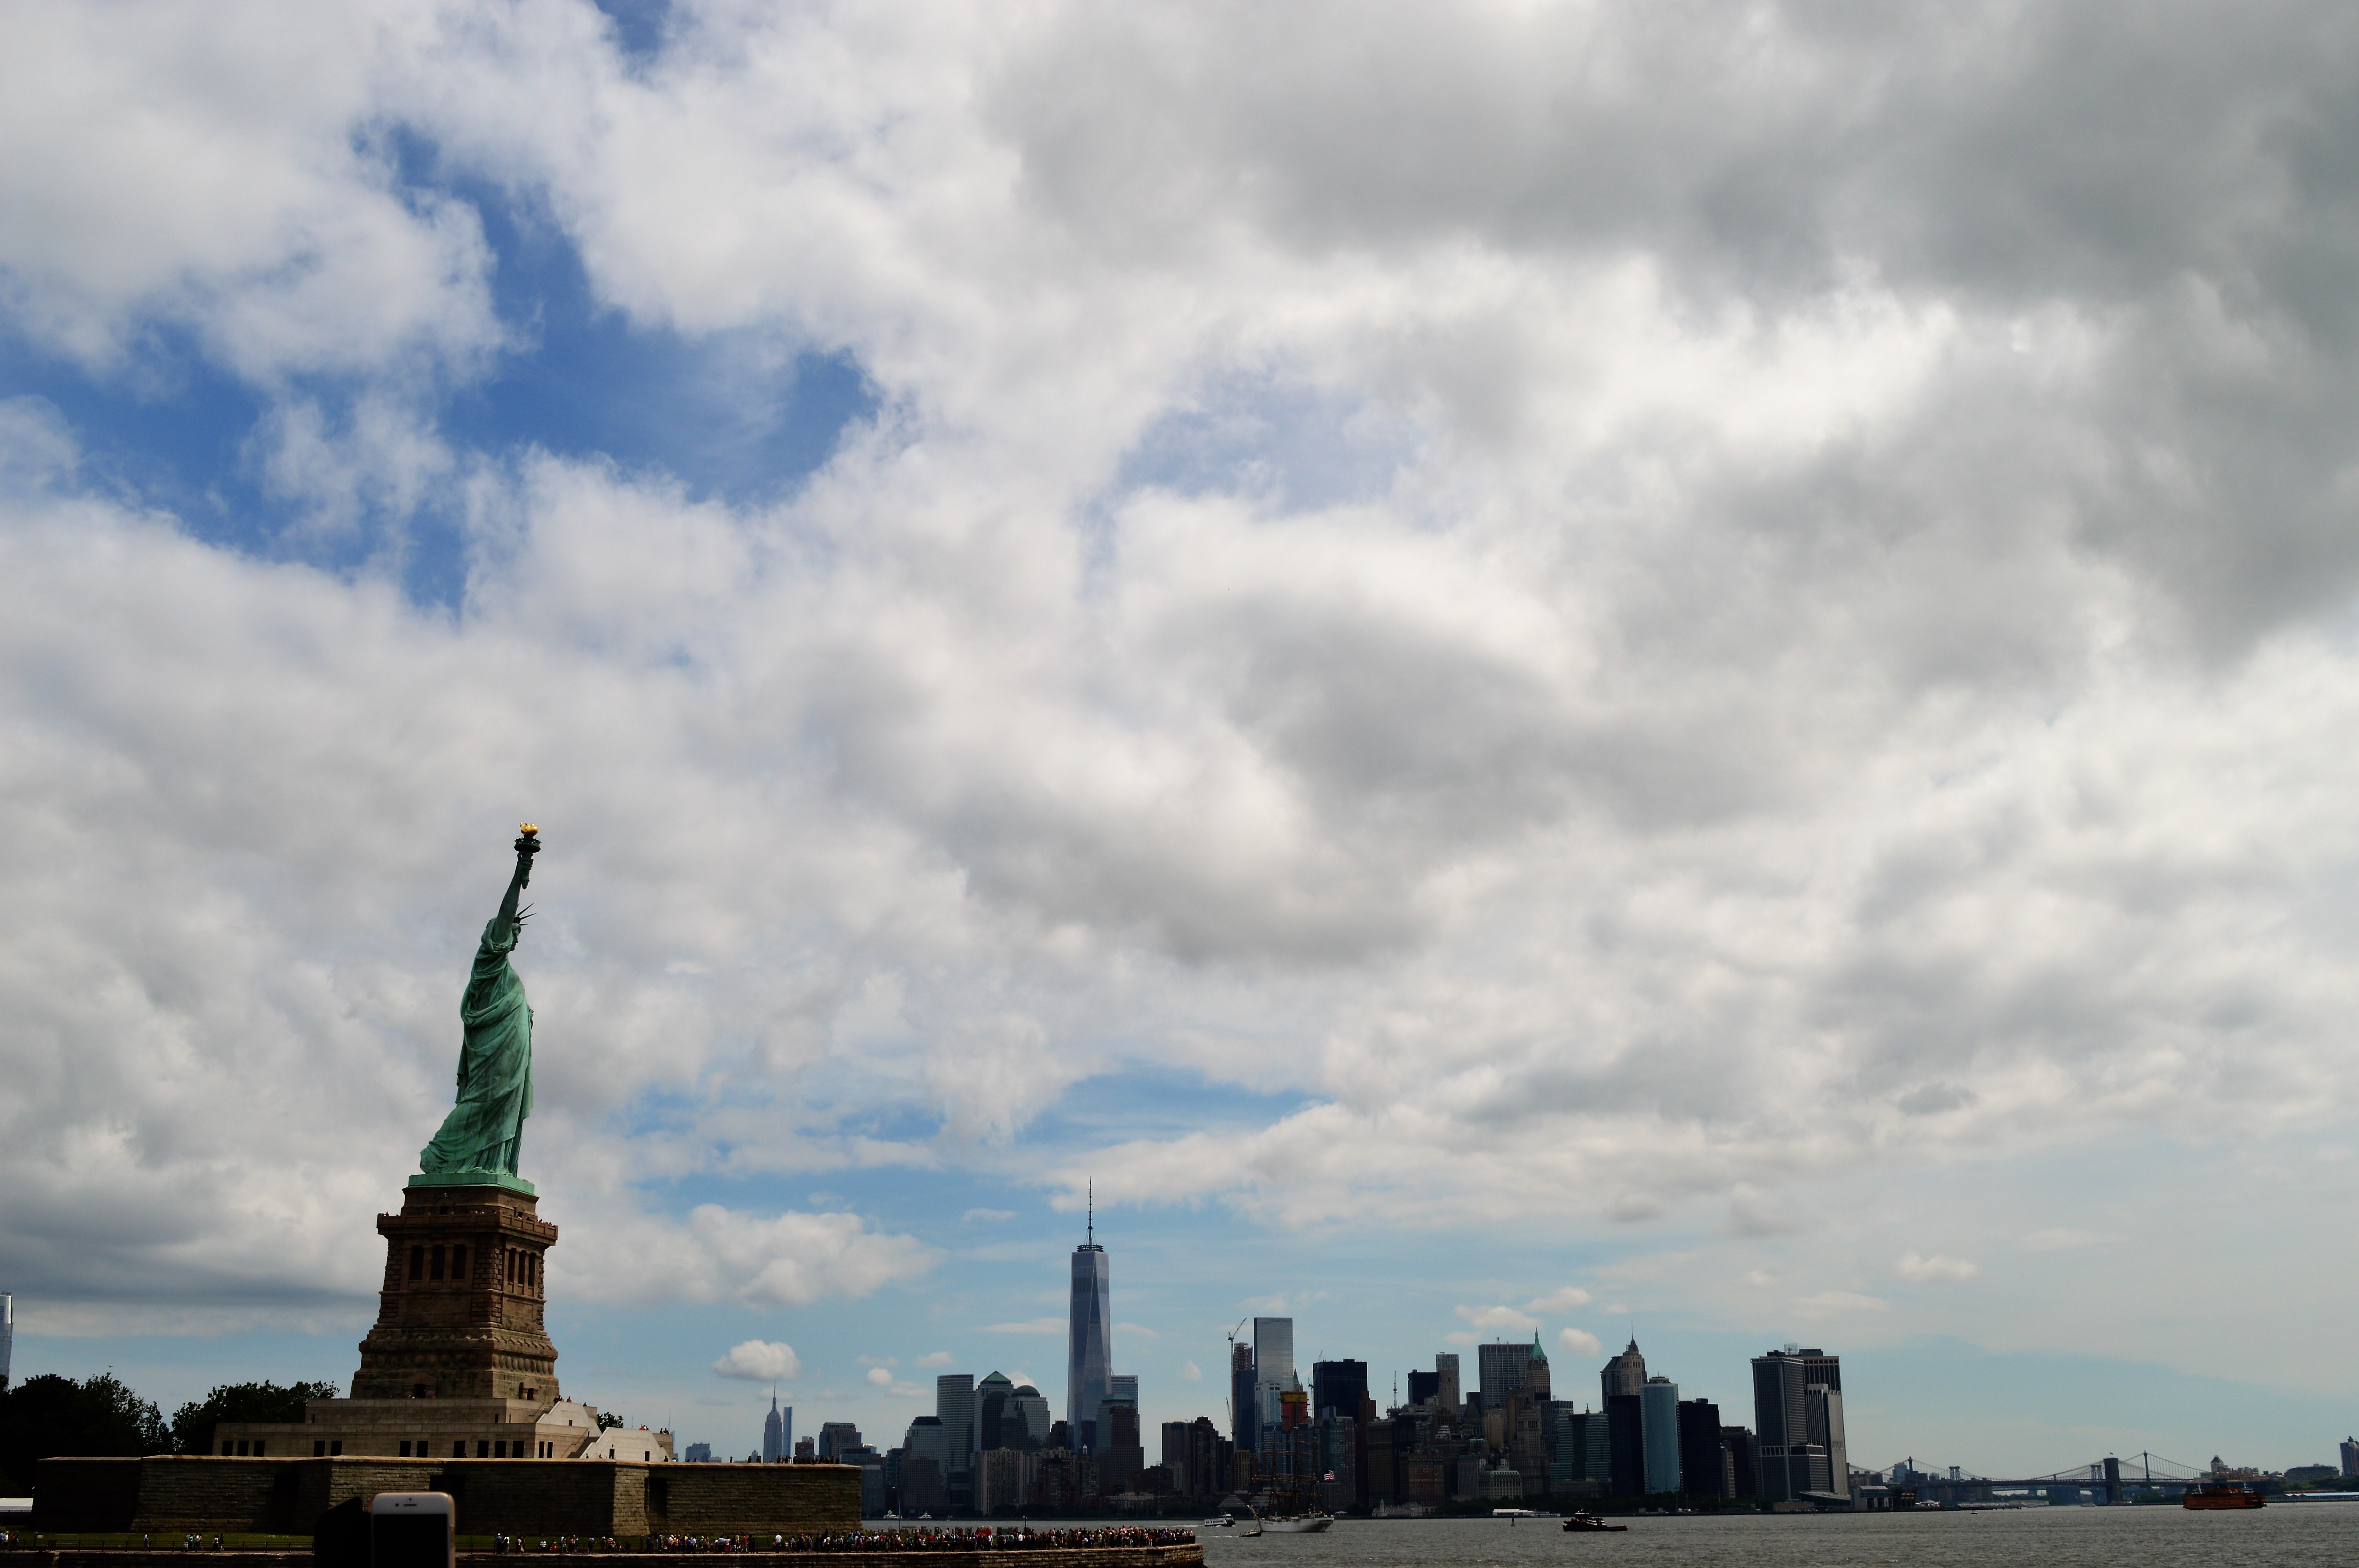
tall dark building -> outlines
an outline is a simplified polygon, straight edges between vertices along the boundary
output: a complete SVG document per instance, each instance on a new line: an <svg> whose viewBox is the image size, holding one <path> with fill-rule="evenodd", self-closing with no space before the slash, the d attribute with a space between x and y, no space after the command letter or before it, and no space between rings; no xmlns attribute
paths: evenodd
<svg viewBox="0 0 2359 1568"><path fill-rule="evenodd" d="M1024 1429L1020 1415L1012 1409L1014 1387L1005 1375L994 1369L974 1386L975 1453L981 1453L1005 1448L1022 1448Z"/></svg>
<svg viewBox="0 0 2359 1568"><path fill-rule="evenodd" d="M1217 1498L1228 1489L1232 1442L1223 1438L1209 1417L1198 1417L1185 1427L1181 1444L1186 1476L1185 1492L1190 1496ZM1166 1457L1169 1463L1171 1443L1167 1434ZM1168 1434L1174 1423L1167 1423L1165 1430Z"/></svg>
<svg viewBox="0 0 2359 1568"><path fill-rule="evenodd" d="M1608 1495L1618 1497L1637 1497L1646 1495L1646 1473L1642 1396L1636 1393L1609 1394L1604 1400L1608 1439Z"/></svg>
<svg viewBox="0 0 2359 1568"><path fill-rule="evenodd" d="M1680 1401L1676 1409L1682 1490L1690 1496L1711 1498L1734 1496L1726 1477L1719 1409L1713 1402L1701 1399Z"/></svg>
<svg viewBox="0 0 2359 1568"><path fill-rule="evenodd" d="M1356 1479L1356 1493L1370 1505L1399 1500L1414 1495L1410 1487L1414 1455L1421 1452L1418 1445L1418 1422L1408 1414L1377 1419L1368 1428L1364 1451L1364 1470Z"/></svg>
<svg viewBox="0 0 2359 1568"><path fill-rule="evenodd" d="M1255 1380L1253 1353L1249 1344L1238 1344L1232 1346L1231 1387L1232 1390L1232 1441L1236 1450L1251 1454L1257 1448L1258 1424L1255 1397Z"/></svg>
<svg viewBox="0 0 2359 1568"><path fill-rule="evenodd" d="M1313 1489L1319 1502L1332 1512L1340 1513L1357 1500L1357 1474L1364 1444L1355 1408L1350 1414L1339 1412L1320 1416L1313 1421Z"/></svg>
<svg viewBox="0 0 2359 1568"><path fill-rule="evenodd" d="M1412 1406L1424 1405L1436 1400L1440 1397L1440 1375L1436 1371L1424 1371L1412 1369L1408 1374L1408 1402Z"/></svg>
<svg viewBox="0 0 2359 1568"><path fill-rule="evenodd" d="M1839 1360L1819 1349L1789 1349L1771 1352L1753 1360L1759 1475L1762 1495L1775 1500L1798 1499L1809 1495L1848 1497L1849 1487Z"/></svg>
<svg viewBox="0 0 2359 1568"><path fill-rule="evenodd" d="M1730 1496L1739 1499L1756 1498L1761 1495L1756 1453L1755 1434L1750 1429L1741 1426L1723 1426L1722 1430L1723 1443L1729 1455L1734 1477L1734 1488Z"/></svg>
<svg viewBox="0 0 2359 1568"><path fill-rule="evenodd" d="M912 1514L931 1513L939 1516L947 1512L950 1506L949 1495L935 1460L930 1456L912 1454L903 1460L900 1476L900 1507Z"/></svg>
<svg viewBox="0 0 2359 1568"><path fill-rule="evenodd" d="M1106 1400L1098 1452L1100 1485L1107 1495L1134 1489L1146 1463L1135 1400L1116 1398Z"/></svg>
<svg viewBox="0 0 2359 1568"><path fill-rule="evenodd" d="M1190 1426L1186 1422L1166 1422L1161 1424L1160 1462L1172 1469L1176 1490L1186 1496L1189 1489L1182 1482L1188 1459Z"/></svg>
<svg viewBox="0 0 2359 1568"><path fill-rule="evenodd" d="M1085 1243L1072 1253L1069 1331L1069 1372L1067 1390L1067 1425L1080 1442L1087 1442L1095 1423L1099 1406L1110 1394L1111 1366L1110 1271L1106 1251L1093 1242L1093 1190L1091 1195Z"/></svg>
<svg viewBox="0 0 2359 1568"><path fill-rule="evenodd" d="M1757 1449L1763 1496L1773 1500L1791 1500L1808 1489L1807 1464L1802 1465L1806 1476L1800 1487L1795 1484L1788 1450L1806 1442L1807 1420L1803 1406L1803 1369L1798 1357L1774 1351L1752 1361Z"/></svg>
<svg viewBox="0 0 2359 1568"><path fill-rule="evenodd" d="M1484 1410L1505 1410L1510 1395L1517 1391L1528 1392L1544 1400L1551 1396L1550 1371L1546 1354L1536 1331L1531 1343L1495 1342L1478 1346L1478 1368Z"/></svg>
<svg viewBox="0 0 2359 1568"><path fill-rule="evenodd" d="M1547 1474L1549 1492L1563 1494L1572 1486L1610 1483L1610 1449L1606 1414L1602 1411L1576 1411L1569 1401L1552 1401L1549 1407L1555 1432Z"/></svg>
<svg viewBox="0 0 2359 1568"><path fill-rule="evenodd" d="M952 1478L970 1474L975 1444L975 1379L972 1374L943 1374L937 1377L936 1415L944 1432L944 1452L941 1459L946 1484Z"/></svg>
<svg viewBox="0 0 2359 1568"><path fill-rule="evenodd" d="M1333 1414L1355 1420L1367 1392L1367 1363L1358 1360L1315 1361L1313 1367L1311 1410L1313 1420Z"/></svg>
<svg viewBox="0 0 2359 1568"><path fill-rule="evenodd" d="M1610 1398L1618 1394L1638 1394L1647 1383L1647 1376L1645 1360L1633 1337L1625 1352L1613 1357L1601 1370L1601 1392L1603 1397Z"/></svg>

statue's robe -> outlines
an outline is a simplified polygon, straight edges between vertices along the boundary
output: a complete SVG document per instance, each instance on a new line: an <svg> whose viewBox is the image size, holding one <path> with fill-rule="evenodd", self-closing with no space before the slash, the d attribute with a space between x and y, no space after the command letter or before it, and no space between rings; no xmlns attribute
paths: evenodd
<svg viewBox="0 0 2359 1568"><path fill-rule="evenodd" d="M421 1152L421 1172L429 1174L472 1170L516 1173L522 1127L532 1108L531 1055L532 1016L522 984L507 962L520 933L516 920L496 917L486 925L461 1007L464 1034L457 1077L456 1102L432 1141Z"/></svg>

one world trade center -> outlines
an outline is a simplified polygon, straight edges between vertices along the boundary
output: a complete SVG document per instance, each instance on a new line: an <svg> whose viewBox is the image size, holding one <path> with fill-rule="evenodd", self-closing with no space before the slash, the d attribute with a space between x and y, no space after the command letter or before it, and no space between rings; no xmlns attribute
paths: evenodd
<svg viewBox="0 0 2359 1568"><path fill-rule="evenodd" d="M1110 1312L1110 1275L1107 1253L1093 1242L1093 1188L1089 1196L1087 1240L1072 1253L1066 1421L1073 1447L1095 1449L1098 1444L1094 1426L1100 1405L1111 1393Z"/></svg>

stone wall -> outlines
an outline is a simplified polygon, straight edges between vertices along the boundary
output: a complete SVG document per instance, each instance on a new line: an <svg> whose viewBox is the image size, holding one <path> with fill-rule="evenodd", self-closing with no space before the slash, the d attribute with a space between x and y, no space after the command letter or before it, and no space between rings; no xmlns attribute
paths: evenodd
<svg viewBox="0 0 2359 1568"><path fill-rule="evenodd" d="M646 1506L649 1465L601 1461L451 1462L433 1468L434 1485L413 1488L450 1492L458 1532L465 1535L644 1534L649 1529Z"/></svg>
<svg viewBox="0 0 2359 1568"><path fill-rule="evenodd" d="M690 1534L731 1533L810 1535L857 1529L861 1515L861 1474L858 1466L835 1465L673 1465L651 1470L648 1487L651 1516L659 1503L662 1522L650 1524L655 1531ZM797 1484L782 1486L776 1481L782 1475L799 1477Z"/></svg>
<svg viewBox="0 0 2359 1568"><path fill-rule="evenodd" d="M158 1455L143 1459L55 1458L37 1462L31 1530L46 1532L263 1533L309 1535L321 1513L353 1498L365 1501L380 1491L441 1491L451 1493L461 1534L636 1536L652 1533L818 1533L857 1529L860 1514L859 1468L851 1465L687 1465L595 1460L409 1460L366 1457L263 1459Z"/></svg>

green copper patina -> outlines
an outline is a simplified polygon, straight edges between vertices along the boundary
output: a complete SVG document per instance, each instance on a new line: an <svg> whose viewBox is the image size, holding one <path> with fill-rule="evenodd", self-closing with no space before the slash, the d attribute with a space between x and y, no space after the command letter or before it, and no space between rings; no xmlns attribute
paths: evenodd
<svg viewBox="0 0 2359 1568"><path fill-rule="evenodd" d="M532 1108L531 1048L532 1014L523 987L507 960L531 912L518 909L519 893L528 886L532 860L540 848L536 828L527 824L516 842L516 866L498 913L485 926L460 1011L464 1030L454 1107L421 1155L421 1173L409 1178L410 1186L495 1185L530 1195L534 1187L516 1174L521 1132Z"/></svg>

